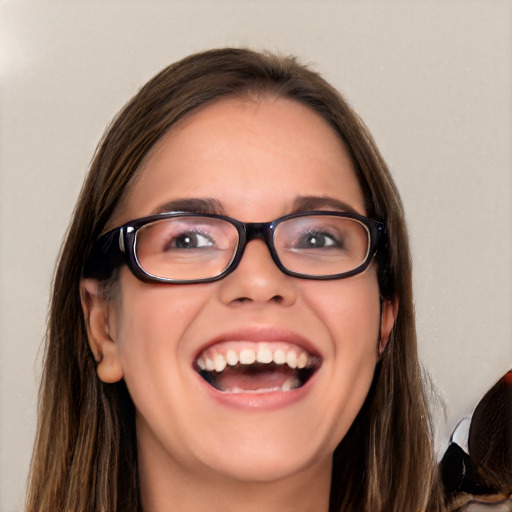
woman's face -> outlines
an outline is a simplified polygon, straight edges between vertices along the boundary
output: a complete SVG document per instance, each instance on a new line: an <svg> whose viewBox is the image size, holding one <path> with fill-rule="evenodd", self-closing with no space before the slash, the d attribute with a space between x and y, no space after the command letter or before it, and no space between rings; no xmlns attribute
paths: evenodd
<svg viewBox="0 0 512 512"><path fill-rule="evenodd" d="M214 474L246 481L271 481L302 472L330 474L331 455L357 415L368 392L378 357L380 318L379 292L374 264L360 275L340 280L316 281L286 276L276 267L265 244L260 239L249 242L238 268L224 279L210 283L181 285L149 284L136 279L125 265L120 272L120 287L113 304L105 305L95 293L95 282L85 281L84 288L91 294L86 307L93 351L104 355L97 372L107 382L124 379L135 404L139 455L142 468L154 466L164 472L185 471L198 475ZM266 222L300 209L350 209L365 215L363 196L351 163L337 135L321 117L303 105L290 100L269 98L257 100L224 99L195 111L173 128L160 142L145 163L142 173L117 211L111 227L152 213L185 208L203 199L218 212L247 222ZM285 391L297 372L286 365L268 365L268 370L225 373L224 391L217 390L202 378L197 369L198 359L234 352L240 358L259 351L267 357L292 357L314 358L318 368L303 386ZM393 324L392 308L384 302L382 334L384 342Z"/></svg>

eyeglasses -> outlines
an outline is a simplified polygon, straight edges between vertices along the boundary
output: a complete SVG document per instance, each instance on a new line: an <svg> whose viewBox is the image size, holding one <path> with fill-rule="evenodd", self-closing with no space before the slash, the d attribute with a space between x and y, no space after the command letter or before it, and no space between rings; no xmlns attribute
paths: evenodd
<svg viewBox="0 0 512 512"><path fill-rule="evenodd" d="M84 276L108 280L115 268L125 263L137 278L150 282L183 284L209 282L221 279L236 269L241 260L247 243L254 239L262 239L267 246L274 262L283 273L294 277L319 280L345 278L362 272L368 267L377 250L378 243L385 231L383 224L358 214L327 211L306 211L287 215L266 223L246 223L221 215L184 212L174 212L155 215L134 220L106 233L99 237L85 266Z"/></svg>

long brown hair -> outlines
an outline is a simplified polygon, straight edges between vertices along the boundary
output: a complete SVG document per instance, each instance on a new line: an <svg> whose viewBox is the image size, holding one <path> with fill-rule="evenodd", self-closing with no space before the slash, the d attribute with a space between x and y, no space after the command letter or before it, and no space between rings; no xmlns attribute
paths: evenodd
<svg viewBox="0 0 512 512"><path fill-rule="evenodd" d="M168 129L195 108L227 96L253 94L290 98L307 106L321 115L339 135L352 159L365 199L368 216L386 223L387 243L378 256L380 292L384 299L396 297L399 305L398 316L389 342L377 367L371 389L363 407L351 428L334 453L330 511L392 511L415 512L440 509L429 417L418 363L412 297L412 275L407 233L400 198L384 162L366 128L337 91L316 74L290 57L284 58L243 49L227 48L192 55L166 68L145 85L117 116L101 141L79 198L56 268L46 341L43 376L39 400L39 423L33 456L26 511L127 511L140 509L137 476L137 455L134 422L134 407L123 382L105 385L96 375L95 362L89 348L80 304L79 285L84 264L95 240L104 230L114 210L135 179L145 156Z"/></svg>

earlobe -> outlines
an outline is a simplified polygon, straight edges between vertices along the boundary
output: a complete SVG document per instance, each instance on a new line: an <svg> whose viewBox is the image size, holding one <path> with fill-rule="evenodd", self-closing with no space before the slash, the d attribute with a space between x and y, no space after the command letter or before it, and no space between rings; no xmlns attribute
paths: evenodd
<svg viewBox="0 0 512 512"><path fill-rule="evenodd" d="M111 333L112 314L109 302L101 292L100 285L98 281L94 279L83 279L80 284L80 294L86 329L89 345L97 364L97 370L98 376L103 382L112 383L120 381L123 377L123 370L115 338L115 333Z"/></svg>
<svg viewBox="0 0 512 512"><path fill-rule="evenodd" d="M378 347L379 357L382 355L387 345L398 314L398 298L394 297L394 298L383 300L381 304L381 317L379 339Z"/></svg>

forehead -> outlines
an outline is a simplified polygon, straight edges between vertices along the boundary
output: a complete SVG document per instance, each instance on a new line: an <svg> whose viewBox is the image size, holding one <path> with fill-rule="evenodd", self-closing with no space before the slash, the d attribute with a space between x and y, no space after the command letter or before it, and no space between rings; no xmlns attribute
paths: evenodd
<svg viewBox="0 0 512 512"><path fill-rule="evenodd" d="M321 116L309 108L293 100L269 97L257 99L237 98L223 99L198 109L183 119L161 138L144 162L140 174L117 212L115 223L124 222L134 218L150 214L169 201L182 198L214 198L224 205L227 213L247 221L263 221L262 212L273 218L287 213L298 196L333 197L348 204L355 210L364 214L364 200L350 159L338 135Z"/></svg>

